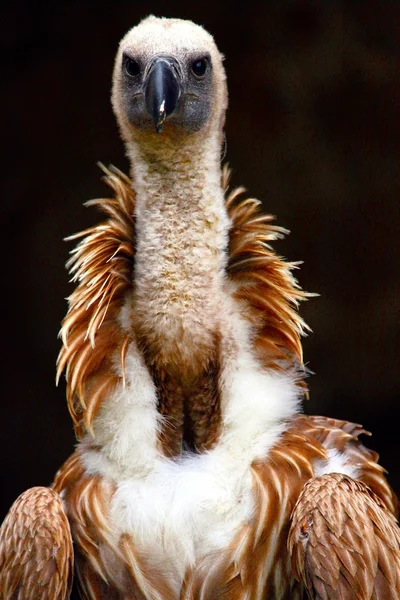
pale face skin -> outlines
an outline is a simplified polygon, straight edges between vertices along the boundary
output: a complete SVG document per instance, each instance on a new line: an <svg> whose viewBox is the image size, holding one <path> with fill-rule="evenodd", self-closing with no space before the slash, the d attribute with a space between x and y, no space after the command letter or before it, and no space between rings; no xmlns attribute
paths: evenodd
<svg viewBox="0 0 400 600"><path fill-rule="evenodd" d="M202 28L186 21L157 19L150 17L128 32L121 42L115 63L112 100L115 113L125 140L132 140L140 133L148 133L151 137L157 132L165 136L174 133L184 137L210 128L215 124L219 129L222 125L227 99L225 76L221 56L211 36Z"/></svg>

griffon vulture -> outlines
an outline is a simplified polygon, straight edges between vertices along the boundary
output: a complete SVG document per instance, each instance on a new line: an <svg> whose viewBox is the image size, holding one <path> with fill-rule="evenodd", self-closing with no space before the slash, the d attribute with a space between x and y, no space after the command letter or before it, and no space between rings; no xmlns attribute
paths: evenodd
<svg viewBox="0 0 400 600"><path fill-rule="evenodd" d="M400 597L400 532L395 520L396 501L375 454L358 440L361 426L325 417L305 417L300 410L305 389L300 337L305 326L297 312L297 303L305 297L291 274L292 266L275 254L269 244L283 233L253 198L243 199L243 189L228 191L229 170L220 166L227 93L222 57L212 38L203 28L185 20L149 17L128 32L119 45L113 79L112 104L131 165L130 178L113 168L104 172L113 197L90 202L106 214L104 222L72 237L81 239L68 264L76 284L61 331L62 342L57 375L66 370L68 405L80 444L56 475L52 488L34 488L24 493L13 506L1 529L0 598L62 600L69 596L74 569L84 599L208 600L324 599L393 600Z"/></svg>

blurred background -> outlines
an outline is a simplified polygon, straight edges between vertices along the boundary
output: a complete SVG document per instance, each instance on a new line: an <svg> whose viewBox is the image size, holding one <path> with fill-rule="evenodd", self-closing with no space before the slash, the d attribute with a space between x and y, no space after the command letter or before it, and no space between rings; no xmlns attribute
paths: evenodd
<svg viewBox="0 0 400 600"><path fill-rule="evenodd" d="M150 13L191 19L207 27L226 56L230 101L226 124L227 158L234 170L233 185L244 184L291 234L274 248L291 261L305 261L296 275L303 289L321 294L305 303L300 310L313 331L304 341L305 361L314 374L309 379L311 398L305 405L306 412L357 421L374 434L365 443L378 450L392 485L400 493L399 429L400 182L399 49L400 2L282 0L262 3L230 1L186 3L171 2L72 2L36 3L16 1L4 3L0 25L3 62L2 103L1 240L3 244L1 267L3 340L0 415L1 520L17 495L30 486L50 484L57 469L73 450L75 441L65 399L64 380L55 388L55 364L60 345L57 334L67 307L65 299L72 290L64 265L73 246L62 238L95 223L102 217L93 209L85 209L82 202L108 193L95 162L111 163L126 171L128 167L109 101L113 62L118 42L128 29Z"/></svg>

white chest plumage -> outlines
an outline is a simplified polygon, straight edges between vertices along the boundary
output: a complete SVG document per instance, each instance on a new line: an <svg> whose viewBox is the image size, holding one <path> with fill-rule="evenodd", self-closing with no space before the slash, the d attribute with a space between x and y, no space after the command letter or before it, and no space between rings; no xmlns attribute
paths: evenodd
<svg viewBox="0 0 400 600"><path fill-rule="evenodd" d="M298 405L298 391L293 377L264 370L250 351L250 333L247 324L236 315L231 343L223 346L229 348L224 357L220 380L222 428L218 442L212 450L198 455L188 455L172 460L160 455L157 438L162 419L157 410L156 390L139 351L132 342L126 357L126 385L118 389L111 401L103 405L94 423L97 447L102 450L92 450L84 440L82 449L86 470L92 474L100 474L115 485L110 515L113 526L119 534L128 533L145 553L164 562L168 561L183 576L186 568L192 565L203 556L228 546L242 525L249 521L253 507L251 464L255 459L267 456L269 449L277 442Z"/></svg>

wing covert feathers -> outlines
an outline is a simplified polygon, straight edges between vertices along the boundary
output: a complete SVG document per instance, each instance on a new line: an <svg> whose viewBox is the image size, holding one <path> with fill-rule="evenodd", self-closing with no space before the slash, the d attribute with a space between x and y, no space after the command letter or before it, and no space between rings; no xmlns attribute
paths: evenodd
<svg viewBox="0 0 400 600"><path fill-rule="evenodd" d="M135 198L130 179L114 167L107 169L103 165L104 179L115 197L89 201L87 205L96 206L107 215L105 221L69 238L73 240L82 238L67 264L73 281L78 285L69 298L69 308L60 332L63 343L58 360L57 380L65 368L67 381L67 402L78 438L86 431L92 432L92 422L103 400L109 396L124 376L124 359L130 339L129 334L121 328L118 317L125 298L133 285L133 269L135 254ZM283 235L283 229L271 224L273 217L259 213L260 202L251 198L241 200L244 189L238 188L227 195L226 206L231 222L229 241L227 274L234 283L236 299L247 308L246 314L255 327L254 346L262 362L269 368L279 369L289 361L301 370L302 364L301 334L306 327L296 311L297 302L308 296L299 289L291 273L296 265L284 262L270 247L270 242ZM229 168L223 169L222 186L225 191L229 181ZM114 367L115 357L119 357L121 367L119 375Z"/></svg>
<svg viewBox="0 0 400 600"><path fill-rule="evenodd" d="M0 529L0 600L65 600L70 597L73 575L73 549L69 523L64 511L59 495L51 489L43 487L34 487L23 493L13 504Z"/></svg>
<svg viewBox="0 0 400 600"><path fill-rule="evenodd" d="M345 475L335 473L315 478L306 483L294 508L288 542L293 571L297 580L303 582L310 598L314 600L394 600L400 598L400 532L394 516L387 509L379 497L361 481L356 481Z"/></svg>

